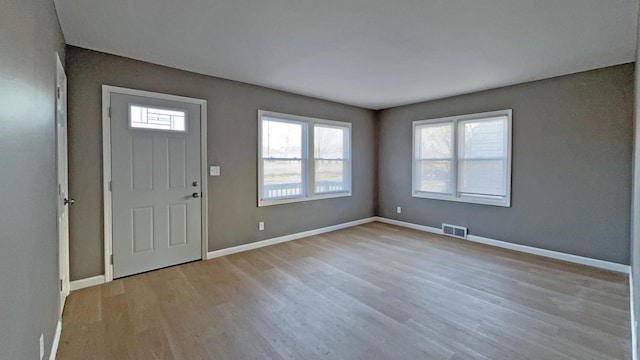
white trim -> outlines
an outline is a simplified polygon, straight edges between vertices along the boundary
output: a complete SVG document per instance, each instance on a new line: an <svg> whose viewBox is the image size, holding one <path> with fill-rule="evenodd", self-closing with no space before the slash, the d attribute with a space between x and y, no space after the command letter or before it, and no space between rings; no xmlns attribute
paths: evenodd
<svg viewBox="0 0 640 360"><path fill-rule="evenodd" d="M622 264L595 259L549 250L511 243L503 241L486 238L474 235L468 235L466 240L473 242L511 250L569 262L626 274L630 274L630 266ZM413 229L442 235L441 229L400 221L377 216L376 221L380 222L409 228Z"/></svg>
<svg viewBox="0 0 640 360"><path fill-rule="evenodd" d="M630 270L629 277L630 304L631 339L632 341L632 360L638 360L638 352L637 345L638 347L637 338L637 330L635 314L634 297L633 274Z"/></svg>
<svg viewBox="0 0 640 360"><path fill-rule="evenodd" d="M201 230L202 242L201 259L206 261L208 250L208 220L209 222L208 213L208 164L207 152L208 146L208 132L207 127L208 123L207 110L207 100L199 100L201 109L201 190L202 195L201 208Z"/></svg>
<svg viewBox="0 0 640 360"><path fill-rule="evenodd" d="M292 203L325 199L352 196L352 123L328 120L304 116L287 114L263 110L258 110L258 139L257 143L258 163L258 177L257 181L258 207L262 207L269 206ZM304 193L298 196L293 196L289 198L284 198L263 200L263 178L264 172L263 168L262 143L262 120L263 116L272 117L278 119L279 121L300 124L304 125L302 133L302 155L301 159L303 164L302 175L302 181L304 185ZM323 125L343 129L348 129L348 157L344 157L347 167L343 175L346 179L348 190L344 191L315 194L315 169L314 136L314 125Z"/></svg>
<svg viewBox="0 0 640 360"><path fill-rule="evenodd" d="M372 217L349 222L326 227L307 231L283 236L242 245L214 251L208 253L207 259L212 259L241 252L252 250L268 246L290 241L339 230L364 224L376 221L376 217Z"/></svg>
<svg viewBox="0 0 640 360"><path fill-rule="evenodd" d="M61 335L62 327L62 322L60 319L57 323L56 329L50 353L49 359L51 360L55 360L56 358L58 348Z"/></svg>
<svg viewBox="0 0 640 360"><path fill-rule="evenodd" d="M208 250L208 182L207 159L207 100L153 92L106 85L102 85L102 125L103 157L103 185L104 219L104 259L105 273L103 282L109 282L113 280L113 267L110 260L113 253L112 224L112 203L110 185L112 179L111 172L111 144L110 119L111 93L148 97L156 99L181 102L199 105L201 110L201 137L200 142L201 154L201 185L202 199L201 224L202 240L201 258L205 261Z"/></svg>
<svg viewBox="0 0 640 360"><path fill-rule="evenodd" d="M421 225L416 224L387 218L381 217L376 217L377 222L385 223L389 224L417 230L427 232L443 235L443 232L441 228L438 228Z"/></svg>
<svg viewBox="0 0 640 360"><path fill-rule="evenodd" d="M55 126L56 132L56 198L58 202L56 208L56 234L58 246L58 260L59 270L60 292L59 296L60 300L60 314L62 314L67 297L70 291L70 269L69 238L70 234L69 229L69 204L63 206L66 216L66 232L65 241L62 241L60 222L60 190L62 186L60 174L60 137L59 114L58 105L61 100L64 101L64 138L66 155L64 154L66 163L64 171L66 171L65 182L65 197L70 198L69 190L68 142L68 109L67 102L68 96L67 92L68 88L67 83L68 79L60 58L60 54L56 51L55 55L56 69L56 88L55 92L56 106L56 122ZM64 94L64 98L60 99L60 93Z"/></svg>
<svg viewBox="0 0 640 360"><path fill-rule="evenodd" d="M505 207L511 207L511 201L512 137L512 121L513 109L502 110L430 119L413 121L412 126L412 180L411 197L467 203ZM495 198L465 195L458 192L458 154L460 145L459 141L458 124L461 122L473 120L481 120L500 116L507 116L507 130L506 135L507 146L506 150L507 154L506 185L506 196L504 199L500 198ZM416 190L416 128L421 125L452 124L452 143L451 166L452 194L447 194L433 193Z"/></svg>
<svg viewBox="0 0 640 360"><path fill-rule="evenodd" d="M107 283L105 275L98 275L98 276L72 281L70 283L70 290L73 291L102 284Z"/></svg>
<svg viewBox="0 0 640 360"><path fill-rule="evenodd" d="M110 258L112 253L112 202L110 187L111 179L111 150L110 117L110 99L111 91L107 86L103 85L102 90L102 131L103 153L103 197L104 235L104 253L105 281L113 281L113 268L110 262Z"/></svg>

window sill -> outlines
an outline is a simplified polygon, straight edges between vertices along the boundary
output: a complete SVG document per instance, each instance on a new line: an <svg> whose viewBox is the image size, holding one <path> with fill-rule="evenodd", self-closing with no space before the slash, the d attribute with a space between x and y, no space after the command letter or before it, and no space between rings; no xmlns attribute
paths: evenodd
<svg viewBox="0 0 640 360"><path fill-rule="evenodd" d="M412 197L455 202L468 203L483 205L486 205L502 207L511 207L510 198L497 200L485 198L478 198L465 196L455 197L451 195L443 195L431 193L422 192L418 192L414 191Z"/></svg>
<svg viewBox="0 0 640 360"><path fill-rule="evenodd" d="M336 193L318 194L310 196L302 197L285 198L281 199L267 200L258 200L258 207L262 207L294 203L310 201L327 199L344 197L348 197L352 196L352 192L339 192L341 193Z"/></svg>

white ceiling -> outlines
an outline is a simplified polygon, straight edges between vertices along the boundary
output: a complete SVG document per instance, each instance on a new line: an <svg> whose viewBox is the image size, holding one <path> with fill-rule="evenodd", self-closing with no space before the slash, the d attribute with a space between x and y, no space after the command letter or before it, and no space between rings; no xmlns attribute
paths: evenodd
<svg viewBox="0 0 640 360"><path fill-rule="evenodd" d="M63 31L69 44L178 68L373 109L378 109L450 96L634 61L638 0L81 0L55 0Z"/></svg>

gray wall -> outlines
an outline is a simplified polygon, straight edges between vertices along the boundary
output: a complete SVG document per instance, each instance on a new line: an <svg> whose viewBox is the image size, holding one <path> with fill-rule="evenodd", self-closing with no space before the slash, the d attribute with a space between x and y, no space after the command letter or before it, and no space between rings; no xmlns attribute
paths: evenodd
<svg viewBox="0 0 640 360"><path fill-rule="evenodd" d="M635 77L635 99L634 132L633 172L631 224L631 261L633 282L634 298L634 311L636 320L640 318L640 91L640 76L636 70ZM638 27L638 45L636 59L640 59L640 27Z"/></svg>
<svg viewBox="0 0 640 360"><path fill-rule="evenodd" d="M103 274L103 232L101 107L101 85L106 84L204 99L208 100L208 160L210 165L221 165L222 177L209 177L209 251L365 218L375 215L375 176L376 150L374 140L375 123L372 111L255 86L169 68L79 48L68 46L67 51L69 85L70 177L70 194L77 200L70 213L71 279L75 280ZM322 118L353 123L353 197L330 199L257 208L257 113L258 109ZM266 231L257 231L258 221L265 221Z"/></svg>
<svg viewBox="0 0 640 360"><path fill-rule="evenodd" d="M440 100L383 110L380 115L379 144L379 216L440 228L443 222L467 226L471 234L551 250L625 264L629 262L632 133L633 119L633 65L629 64ZM411 197L411 143L412 121L417 120L503 109L513 108L513 141L512 208L507 208L433 200ZM402 214L396 214L396 206L403 206Z"/></svg>
<svg viewBox="0 0 640 360"><path fill-rule="evenodd" d="M0 5L0 122L0 196L2 202L0 209L0 359L36 359L39 355L39 335L44 332L46 353L51 348L59 313L56 211L55 114L55 52L60 52L64 62L64 42L52 0L1 0Z"/></svg>

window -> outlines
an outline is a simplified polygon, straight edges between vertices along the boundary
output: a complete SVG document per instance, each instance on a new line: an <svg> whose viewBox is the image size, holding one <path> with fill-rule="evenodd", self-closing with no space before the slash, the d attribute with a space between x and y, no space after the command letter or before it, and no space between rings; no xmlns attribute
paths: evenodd
<svg viewBox="0 0 640 360"><path fill-rule="evenodd" d="M349 127L319 124L314 125L314 151L315 173L315 194L321 194L347 192L349 191L349 185L347 181L350 170L349 151L348 147L349 141Z"/></svg>
<svg viewBox="0 0 640 360"><path fill-rule="evenodd" d="M413 122L414 151L412 196L417 197L483 204L510 207L511 169L511 109L493 112Z"/></svg>
<svg viewBox="0 0 640 360"><path fill-rule="evenodd" d="M259 194L258 205L263 206L351 195L350 123L338 122L270 112L260 110L259 115L259 170L258 189Z"/></svg>
<svg viewBox="0 0 640 360"><path fill-rule="evenodd" d="M130 128L161 130L182 132L186 132L186 111L164 109L147 107L138 105L130 104L129 108Z"/></svg>

